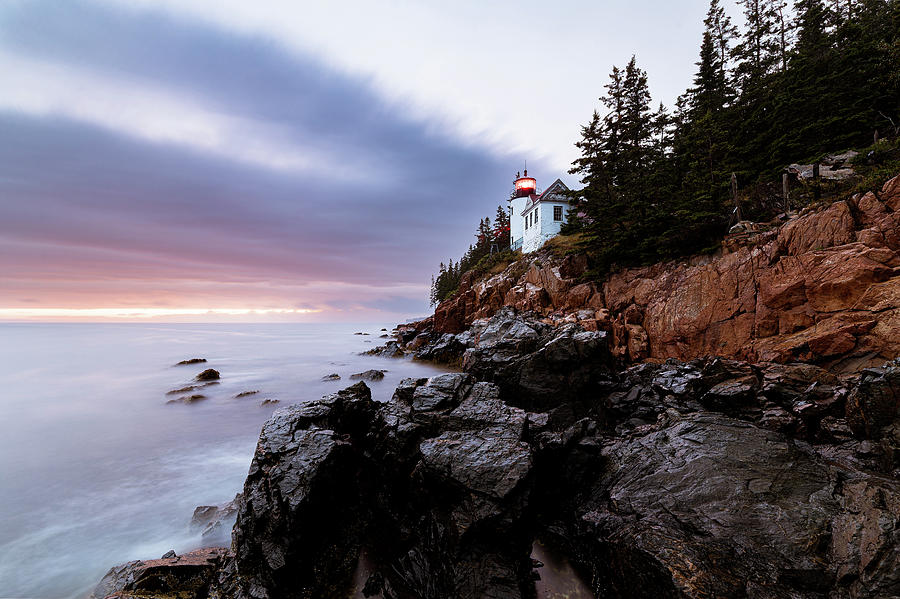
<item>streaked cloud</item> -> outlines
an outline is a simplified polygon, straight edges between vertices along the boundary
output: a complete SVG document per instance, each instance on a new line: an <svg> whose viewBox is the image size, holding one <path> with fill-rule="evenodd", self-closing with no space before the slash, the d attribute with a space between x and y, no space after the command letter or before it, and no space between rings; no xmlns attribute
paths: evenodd
<svg viewBox="0 0 900 599"><path fill-rule="evenodd" d="M606 75L582 78L589 57L575 55L600 48L609 40L578 40L563 25L585 32L583 17L599 14L591 3L554 11L542 5L457 5L453 10L426 3L318 3L169 0L11 0L0 5L0 304L4 310L168 310L201 310L204 316L234 317L230 310L263 318L365 319L380 315L424 314L428 283L436 262L460 255L472 240L474 225L504 202L513 173L527 157L533 173L548 183L565 168L578 127L593 107ZM534 35L517 28L516 12L531 10Z"/></svg>

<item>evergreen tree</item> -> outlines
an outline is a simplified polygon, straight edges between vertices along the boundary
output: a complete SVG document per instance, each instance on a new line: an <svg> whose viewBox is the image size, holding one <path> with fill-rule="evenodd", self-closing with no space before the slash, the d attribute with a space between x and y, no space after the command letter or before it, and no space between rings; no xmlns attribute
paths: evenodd
<svg viewBox="0 0 900 599"><path fill-rule="evenodd" d="M739 0L745 16L745 28L740 41L732 53L736 63L734 71L739 95L730 117L736 124L732 131L737 152L736 161L742 165L742 180L748 180L772 164L771 156L766 151L772 146L774 137L783 132L783 128L776 126L773 117L774 105L772 91L779 88L775 74L782 72L776 67L782 62L779 55L780 37L775 0Z"/></svg>
<svg viewBox="0 0 900 599"><path fill-rule="evenodd" d="M777 51L777 57L779 61L781 73L784 73L787 69L788 54L790 50L792 29L787 3L785 0L772 0L772 6L773 16L775 20L775 28Z"/></svg>
<svg viewBox="0 0 900 599"><path fill-rule="evenodd" d="M608 93L600 99L608 111L602 120L596 112L587 126L582 127L582 139L576 144L582 155L574 161L571 173L580 175L584 188L578 193L581 200L576 209L584 214L583 220L571 214L577 224L566 228L570 230L579 225L583 233L582 244L592 255L599 269L604 272L616 264L627 264L651 259L657 255L656 239L664 209L659 200L659 190L650 174L656 172L669 141L665 134L659 140L660 124L668 121L664 111L652 113L646 72L637 66L634 56L623 70L613 67L606 89Z"/></svg>
<svg viewBox="0 0 900 599"><path fill-rule="evenodd" d="M503 251L509 248L510 244L510 218L508 213L501 204L499 205L496 212L492 232L493 241L497 244L499 250Z"/></svg>
<svg viewBox="0 0 900 599"><path fill-rule="evenodd" d="M704 21L705 32L709 33L718 56L723 80L727 78L733 43L739 36L739 31L734 25L722 6L720 0L712 0Z"/></svg>
<svg viewBox="0 0 900 599"><path fill-rule="evenodd" d="M762 83L766 75L770 73L778 60L779 43L778 39L777 14L775 3L779 0L738 0L738 4L742 7L745 19L745 30L740 42L735 48L733 53L738 62L736 72L741 90L745 92Z"/></svg>

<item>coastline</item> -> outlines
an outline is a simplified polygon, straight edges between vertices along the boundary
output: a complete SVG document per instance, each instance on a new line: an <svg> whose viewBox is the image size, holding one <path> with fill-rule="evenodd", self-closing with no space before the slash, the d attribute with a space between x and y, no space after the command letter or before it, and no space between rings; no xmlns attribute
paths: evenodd
<svg viewBox="0 0 900 599"><path fill-rule="evenodd" d="M40 324L0 325L5 343L0 344L0 377L5 382L0 411L0 466L4 474L0 491L0 584L4 596L58 598L81 597L90 592L112 564L126 560L158 558L172 548L181 553L202 545L202 529L191 529L190 520L196 506L226 503L242 488L261 427L276 407L321 397L350 383L320 379L337 371L345 381L349 375L372 369L389 369L382 381L369 383L376 399L387 400L401 378L442 373L431 365L356 355L376 343L384 324L361 325L104 323ZM168 395L170 391L195 384L192 379L206 367L220 371L219 384L186 394ZM207 399L187 404L167 402L198 392ZM207 357L207 364L175 366L178 361L195 357ZM260 406L266 399L281 400L272 406ZM255 390L260 393L239 397L239 393ZM363 329L371 336L353 336Z"/></svg>
<svg viewBox="0 0 900 599"><path fill-rule="evenodd" d="M463 372L402 381L388 403L373 402L363 382L318 401L279 409L263 428L239 507L230 550L222 549L201 579L202 592L216 598L341 596L355 577L372 597L455 596L532 597L543 565L532 559L537 538L569 562L595 595L613 597L766 595L879 597L897 587L900 550L892 530L878 528L900 504L893 434L897 413L888 391L900 383L900 364L892 362L843 379L811 364L748 363L715 358L617 368L603 331L585 331L575 323L554 327L507 309L457 335L435 334L415 351L432 357L438 349L463 365ZM142 565L133 565L134 578L119 589L119 597L140 596ZM153 564L171 573L173 564Z"/></svg>

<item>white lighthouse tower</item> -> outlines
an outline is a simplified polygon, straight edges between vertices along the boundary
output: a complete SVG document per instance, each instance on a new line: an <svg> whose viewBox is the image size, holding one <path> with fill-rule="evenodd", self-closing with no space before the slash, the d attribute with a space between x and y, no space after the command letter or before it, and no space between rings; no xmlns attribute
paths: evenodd
<svg viewBox="0 0 900 599"><path fill-rule="evenodd" d="M567 220L567 213L570 207L569 189L559 178L540 194L537 194L535 178L529 177L526 169L521 176L517 173L514 190L509 199L510 219L510 249L515 250L521 249L524 254L537 250L549 239L559 234L561 227Z"/></svg>
<svg viewBox="0 0 900 599"><path fill-rule="evenodd" d="M524 231L524 221L522 214L527 204L531 202L532 196L536 197L536 180L528 176L527 167L521 177L517 172L517 177L514 183L514 191L509 199L510 219L510 235L511 249L516 250L521 249L523 241Z"/></svg>

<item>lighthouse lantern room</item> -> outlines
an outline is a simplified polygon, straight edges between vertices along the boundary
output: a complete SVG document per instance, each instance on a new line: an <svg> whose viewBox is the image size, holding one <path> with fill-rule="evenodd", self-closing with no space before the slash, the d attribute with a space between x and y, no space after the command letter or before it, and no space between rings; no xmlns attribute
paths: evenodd
<svg viewBox="0 0 900 599"><path fill-rule="evenodd" d="M519 198L523 197L527 198L528 197L536 192L536 181L533 177L528 177L528 173L526 168L523 176L519 176L515 181L515 197Z"/></svg>

